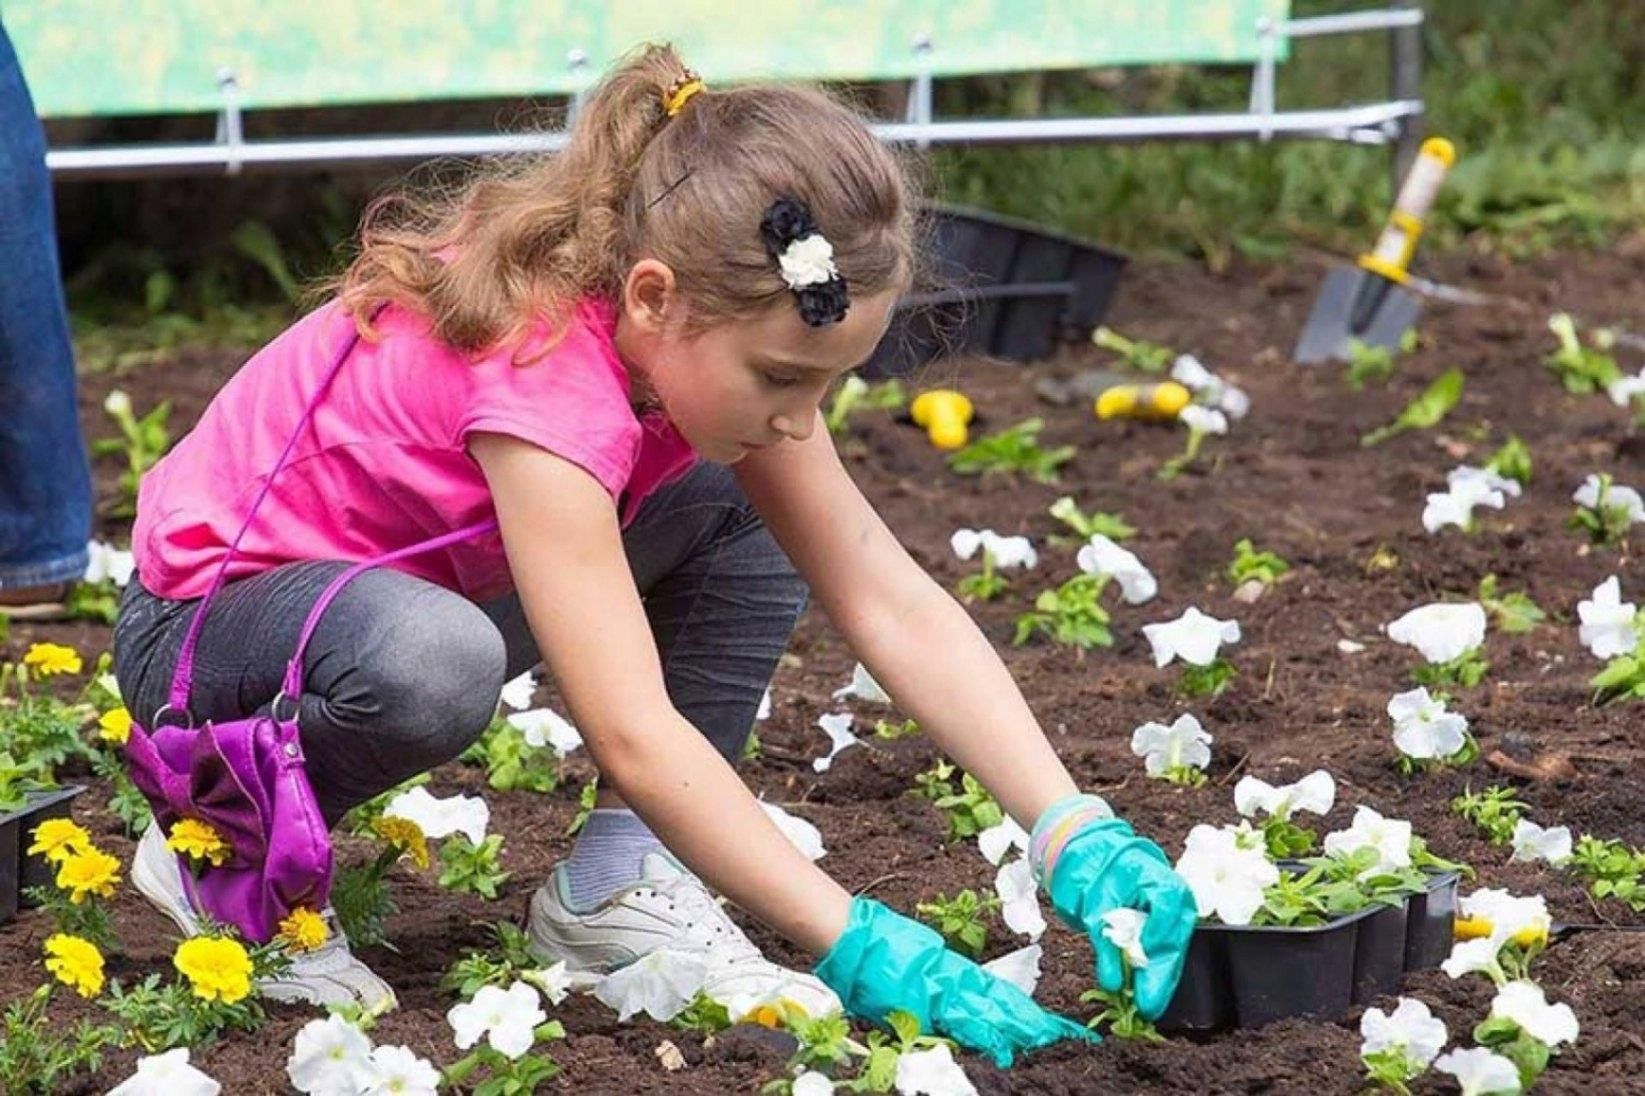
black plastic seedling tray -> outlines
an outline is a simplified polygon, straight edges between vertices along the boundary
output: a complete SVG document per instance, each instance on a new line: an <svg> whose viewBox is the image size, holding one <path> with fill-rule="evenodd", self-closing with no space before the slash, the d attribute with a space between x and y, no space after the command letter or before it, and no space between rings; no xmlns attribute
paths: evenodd
<svg viewBox="0 0 1645 1096"><path fill-rule="evenodd" d="M1127 259L1124 255L1077 237L1051 231L1030 222L964 207L931 204L925 208L931 224L929 247L935 291L908 295L898 302L891 327L863 371L870 377L903 376L934 358L948 354L978 354L1020 361L1045 359L1060 342L1086 339L1106 313Z"/></svg>
<svg viewBox="0 0 1645 1096"><path fill-rule="evenodd" d="M1404 960L1405 970L1411 971L1437 968L1449 955L1454 939L1454 922L1457 914L1459 874L1454 870L1433 874L1426 892L1411 896L1408 905Z"/></svg>
<svg viewBox="0 0 1645 1096"><path fill-rule="evenodd" d="M45 820L69 816L72 799L83 791L84 787L72 786L30 793L22 807L0 816L0 924L13 920L21 906L32 905L25 892L31 887L49 885L54 877L53 867L40 856L30 856L25 851L33 841L33 829Z"/></svg>

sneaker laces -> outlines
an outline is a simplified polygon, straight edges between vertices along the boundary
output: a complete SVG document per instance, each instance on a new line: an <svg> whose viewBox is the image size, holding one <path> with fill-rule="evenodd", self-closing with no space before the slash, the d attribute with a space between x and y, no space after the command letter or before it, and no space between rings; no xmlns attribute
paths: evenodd
<svg viewBox="0 0 1645 1096"><path fill-rule="evenodd" d="M765 962L763 955L732 920L699 879L688 873L673 879L653 879L647 881L651 889L668 901L670 909L679 914L686 928L680 942L701 950L716 963L733 964L754 960Z"/></svg>

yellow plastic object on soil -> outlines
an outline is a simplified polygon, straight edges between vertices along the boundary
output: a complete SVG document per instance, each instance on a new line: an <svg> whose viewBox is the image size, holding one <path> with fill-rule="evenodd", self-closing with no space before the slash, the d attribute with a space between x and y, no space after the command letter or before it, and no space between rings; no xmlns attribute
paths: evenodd
<svg viewBox="0 0 1645 1096"><path fill-rule="evenodd" d="M1192 401L1192 393L1184 386L1172 380L1158 383L1117 385L1103 391L1094 402L1094 411L1098 419L1128 418L1155 421L1172 421Z"/></svg>
<svg viewBox="0 0 1645 1096"><path fill-rule="evenodd" d="M1459 916L1454 919L1454 935L1457 940L1468 940L1488 937L1492 931L1493 925L1488 919ZM1521 947L1528 947L1534 943L1547 943L1548 933L1546 928L1525 928L1514 934L1513 941Z"/></svg>
<svg viewBox="0 0 1645 1096"><path fill-rule="evenodd" d="M914 423L926 429L932 443L937 449L950 450L966 445L968 434L967 426L975 413L970 399L958 391L947 389L936 389L921 393L911 404L910 413Z"/></svg>

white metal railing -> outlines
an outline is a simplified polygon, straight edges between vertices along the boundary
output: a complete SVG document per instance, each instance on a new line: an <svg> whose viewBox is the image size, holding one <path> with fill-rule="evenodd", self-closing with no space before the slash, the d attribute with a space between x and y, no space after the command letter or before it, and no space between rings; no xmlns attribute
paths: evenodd
<svg viewBox="0 0 1645 1096"><path fill-rule="evenodd" d="M1167 139L1315 138L1374 145L1397 144L1402 160L1414 147L1414 120L1423 113L1423 103L1416 91L1417 45L1407 34L1422 24L1423 12L1415 6L1287 20L1260 19L1258 25L1259 57L1254 67L1248 112L1242 113L992 120L939 120L934 117L932 74L927 66L911 80L904 121L875 124L874 132L885 141L918 145L1086 142ZM222 103L213 142L69 147L48 150L47 167L62 178L218 169L235 175L248 166L269 168L346 166L449 157L479 157L556 151L567 141L563 130L515 134L428 134L299 139L245 139L236 74L226 69L218 73ZM1278 110L1275 100L1277 58L1281 40L1366 31L1391 31L1394 81L1389 101L1332 108ZM575 48L565 58L581 90L570 98L569 111L574 118L588 88L587 54ZM910 46L922 61L932 53L933 37L921 34Z"/></svg>

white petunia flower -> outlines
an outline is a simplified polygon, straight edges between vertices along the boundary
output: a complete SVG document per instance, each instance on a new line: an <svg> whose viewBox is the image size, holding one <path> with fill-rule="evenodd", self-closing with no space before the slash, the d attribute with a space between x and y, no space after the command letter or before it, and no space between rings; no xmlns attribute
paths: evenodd
<svg viewBox="0 0 1645 1096"><path fill-rule="evenodd" d="M525 742L535 748L550 747L561 759L584 743L582 737L573 724L548 707L526 711L517 712L507 717L507 722L522 731Z"/></svg>
<svg viewBox="0 0 1645 1096"><path fill-rule="evenodd" d="M792 290L829 282L837 276L833 247L826 237L814 232L807 236L790 242L778 256L780 273L786 285Z"/></svg>
<svg viewBox="0 0 1645 1096"><path fill-rule="evenodd" d="M1546 934L1551 925L1551 918L1544 898L1540 895L1516 896L1503 889L1481 888L1459 898L1458 907L1463 916L1488 922L1492 926L1491 939L1498 947L1523 930Z"/></svg>
<svg viewBox="0 0 1645 1096"><path fill-rule="evenodd" d="M1262 904L1264 889L1279 880L1279 870L1262 849L1246 847L1235 830L1198 824L1189 833L1183 854L1174 868L1190 888L1202 917L1214 915L1224 923L1235 926L1248 924Z"/></svg>
<svg viewBox="0 0 1645 1096"><path fill-rule="evenodd" d="M1607 660L1634 652L1639 638L1636 628L1637 612L1635 604L1622 602L1619 579L1613 575L1595 588L1590 599L1579 602L1579 640L1598 658Z"/></svg>
<svg viewBox="0 0 1645 1096"><path fill-rule="evenodd" d="M859 699L866 702L887 705L892 703L891 698L884 690L861 662L857 662L854 667L851 682L831 694L834 699L851 698Z"/></svg>
<svg viewBox="0 0 1645 1096"><path fill-rule="evenodd" d="M1606 504L1611 507L1621 507L1625 509L1630 523L1645 521L1645 501L1637 490L1613 482L1606 493ZM1600 478L1598 474L1589 474L1571 498L1579 505L1589 509L1596 508L1599 500Z"/></svg>
<svg viewBox="0 0 1645 1096"><path fill-rule="evenodd" d="M1081 571L1105 578L1112 578L1119 583L1124 599L1131 604L1145 603L1154 597L1157 591L1157 581L1135 554L1117 544L1105 535L1095 534L1078 551L1076 561Z"/></svg>
<svg viewBox="0 0 1645 1096"><path fill-rule="evenodd" d="M109 580L117 587L124 588L133 574L135 565L132 552L116 548L104 542L93 540L88 542L88 566L81 580L88 583L96 583Z"/></svg>
<svg viewBox="0 0 1645 1096"><path fill-rule="evenodd" d="M1437 1058L1433 1064L1435 1068L1456 1078L1461 1090L1461 1096L1511 1096L1521 1091L1518 1069L1512 1061L1487 1049L1477 1047L1463 1050L1453 1050Z"/></svg>
<svg viewBox="0 0 1645 1096"><path fill-rule="evenodd" d="M1489 469L1468 465L1459 465L1447 474L1448 490L1479 498L1495 494L1511 498L1519 498L1523 489L1519 482ZM1487 503L1499 508L1501 504Z"/></svg>
<svg viewBox="0 0 1645 1096"><path fill-rule="evenodd" d="M495 985L482 986L470 1001L457 1004L448 1011L447 1019L453 1029L455 1045L461 1050L469 1050L484 1036L491 1047L512 1060L519 1058L530 1050L535 1041L535 1027L547 1020L547 1013L541 1008L538 991L525 981L514 981L506 991Z"/></svg>
<svg viewBox="0 0 1645 1096"><path fill-rule="evenodd" d="M1148 916L1141 911L1129 908L1116 908L1104 912L1101 916L1103 937L1121 951L1133 969L1143 969L1149 964L1149 958L1142 945L1142 932Z"/></svg>
<svg viewBox="0 0 1645 1096"><path fill-rule="evenodd" d="M976 1090L952 1055L950 1047L945 1042L933 1048L903 1053L897 1060L895 1079L896 1092L903 1096L975 1096Z"/></svg>
<svg viewBox="0 0 1645 1096"><path fill-rule="evenodd" d="M573 986L573 975L567 968L565 962L561 961L544 968L522 971L519 977L538 989L551 1005L559 1005L566 997Z"/></svg>
<svg viewBox="0 0 1645 1096"><path fill-rule="evenodd" d="M1411 866L1410 847L1413 826L1407 821L1386 818L1370 807L1362 805L1356 807L1351 824L1347 829L1329 834L1324 838L1323 847L1327 856L1350 856L1364 848L1376 849L1378 861L1360 875L1364 878L1393 869L1405 868Z"/></svg>
<svg viewBox="0 0 1645 1096"><path fill-rule="evenodd" d="M1422 521L1425 529L1431 533L1437 532L1446 525L1451 524L1466 528L1471 521L1473 508L1484 505L1499 510L1504 508L1506 499L1519 497L1523 488L1518 482L1489 470L1461 464L1447 475L1447 492L1428 495Z"/></svg>
<svg viewBox="0 0 1645 1096"><path fill-rule="evenodd" d="M530 708L537 684L532 671L528 671L503 685L500 699L502 704L516 711L521 711Z"/></svg>
<svg viewBox="0 0 1645 1096"><path fill-rule="evenodd" d="M461 831L475 846L483 843L489 822L489 806L484 798L459 794L443 799L435 797L423 786L419 785L400 794L390 801L384 813L414 822L428 839L440 839Z"/></svg>
<svg viewBox="0 0 1645 1096"><path fill-rule="evenodd" d="M1037 941L1047 927L1039 903L1036 882L1032 873L1032 866L1028 858L1023 857L999 868L996 874L995 890L1002 902L1001 915L1007 926L1012 931Z"/></svg>
<svg viewBox="0 0 1645 1096"><path fill-rule="evenodd" d="M1469 723L1464 715L1448 711L1443 701L1432 698L1427 689L1419 687L1396 695L1390 699L1386 710L1394 724L1394 742L1403 755L1414 759L1425 760L1445 759L1454 755L1465 746Z"/></svg>
<svg viewBox="0 0 1645 1096"><path fill-rule="evenodd" d="M794 1079L791 1088L791 1096L831 1096L836 1091L833 1082L825 1075L813 1070L808 1070Z"/></svg>
<svg viewBox="0 0 1645 1096"><path fill-rule="evenodd" d="M951 549L960 560L970 560L980 548L991 556L995 567L1002 570L1017 567L1031 569L1037 565L1038 559L1037 553L1028 537L1020 535L1002 536L989 529L977 530L962 528L955 531L951 537Z"/></svg>
<svg viewBox="0 0 1645 1096"><path fill-rule="evenodd" d="M1152 721L1134 729L1131 742L1132 753L1144 759L1146 772L1152 776L1158 776L1176 768L1185 767L1202 770L1210 763L1212 736L1204 730L1197 718L1189 713L1183 713L1169 727Z"/></svg>
<svg viewBox="0 0 1645 1096"><path fill-rule="evenodd" d="M1633 377L1623 377L1607 385L1607 394L1617 406L1626 407L1634 398L1645 394L1645 369Z"/></svg>
<svg viewBox="0 0 1645 1096"><path fill-rule="evenodd" d="M1334 805L1337 784L1329 772L1322 769L1313 772L1293 783L1276 787L1253 776L1243 777L1236 785L1234 792L1236 809L1244 818L1260 814L1286 819L1299 810L1321 815L1327 814Z"/></svg>
<svg viewBox="0 0 1645 1096"><path fill-rule="evenodd" d="M1516 861L1533 862L1540 859L1558 867L1570 860L1573 854L1573 843L1571 831L1568 826L1543 827L1524 818L1517 820L1512 836L1513 852L1509 860Z"/></svg>
<svg viewBox="0 0 1645 1096"><path fill-rule="evenodd" d="M981 965L984 970L1016 986L1031 997L1035 991L1041 974L1040 966L1043 955L1042 944L1032 943Z"/></svg>
<svg viewBox="0 0 1645 1096"><path fill-rule="evenodd" d="M221 1084L189 1063L190 1048L180 1047L165 1052L140 1058L134 1074L109 1091L108 1096L217 1096L221 1091Z"/></svg>
<svg viewBox="0 0 1645 1096"><path fill-rule="evenodd" d="M124 390L114 389L107 395L103 404L104 410L112 416L118 417L125 414L132 414L133 406L129 396Z"/></svg>
<svg viewBox="0 0 1645 1096"><path fill-rule="evenodd" d="M819 829L811 823L790 813L779 805L760 800L759 804L771 820L789 841L813 862L823 857L826 851Z"/></svg>
<svg viewBox="0 0 1645 1096"><path fill-rule="evenodd" d="M1564 1003L1549 1004L1543 989L1534 982L1521 980L1508 983L1499 989L1491 1005L1490 1017L1510 1020L1533 1038L1549 1047L1575 1042L1579 1033L1579 1023L1571 1007Z"/></svg>
<svg viewBox="0 0 1645 1096"><path fill-rule="evenodd" d="M1238 621L1223 621L1209 616L1191 606L1176 620L1143 626L1143 632L1151 647L1156 667L1164 667L1177 657L1194 666L1208 666L1215 662L1220 645L1236 643L1242 638Z"/></svg>
<svg viewBox="0 0 1645 1096"><path fill-rule="evenodd" d="M1250 401L1246 393L1209 370L1194 355L1182 354L1176 358L1170 377L1195 393L1198 403L1224 411L1228 417L1236 420L1244 418L1249 411Z"/></svg>
<svg viewBox="0 0 1645 1096"><path fill-rule="evenodd" d="M431 1063L403 1045L376 1046L371 1055L372 1077L367 1087L361 1090L361 1096L436 1096L441 1080L441 1074Z"/></svg>
<svg viewBox="0 0 1645 1096"><path fill-rule="evenodd" d="M1391 1014L1371 1007L1362 1015L1360 1029L1363 1041L1360 1053L1362 1057L1394 1047L1401 1047L1407 1060L1424 1069L1428 1067L1443 1048L1449 1037L1445 1024L1433 1015L1425 1003L1417 999L1401 996Z"/></svg>
<svg viewBox="0 0 1645 1096"><path fill-rule="evenodd" d="M1471 973L1492 973L1499 970L1499 957L1504 941L1493 936L1456 941L1449 955L1441 964L1442 971L1453 980Z"/></svg>
<svg viewBox="0 0 1645 1096"><path fill-rule="evenodd" d="M848 747L860 744L860 739L852 733L853 717L848 712L821 715L816 723L830 738L830 750L826 756L815 758L812 763L814 771L820 773L827 771L838 754Z"/></svg>
<svg viewBox="0 0 1645 1096"><path fill-rule="evenodd" d="M1228 420L1222 411L1195 404L1188 404L1178 414L1178 420L1192 431L1210 435L1225 435L1228 430Z"/></svg>
<svg viewBox="0 0 1645 1096"><path fill-rule="evenodd" d="M298 1033L286 1066L286 1072L294 1087L309 1096L351 1096L366 1086L372 1074L370 1059L372 1048L371 1040L357 1027L336 1014L325 1018L310 1020Z"/></svg>
<svg viewBox="0 0 1645 1096"><path fill-rule="evenodd" d="M708 973L704 954L661 947L605 977L595 986L594 994L603 1003L617 1011L619 1021L624 1022L642 1011L657 1021L666 1022L686 1008L703 987Z"/></svg>
<svg viewBox="0 0 1645 1096"><path fill-rule="evenodd" d="M1450 492L1428 493L1420 521L1427 532L1437 533L1448 525L1466 529L1472 521L1472 513L1475 502L1465 497Z"/></svg>
<svg viewBox="0 0 1645 1096"><path fill-rule="evenodd" d="M986 828L978 833L977 838L979 849L988 861L996 866L1000 864L1006 854L1013 849L1027 853L1030 835L1009 815L1001 823Z"/></svg>
<svg viewBox="0 0 1645 1096"><path fill-rule="evenodd" d="M756 720L761 721L769 719L772 713L772 696L769 686L763 692L756 714Z"/></svg>
<svg viewBox="0 0 1645 1096"><path fill-rule="evenodd" d="M1447 663L1484 643L1486 624L1485 609L1477 602L1461 603L1433 603L1411 610L1385 627L1387 636L1396 642L1415 647L1430 664Z"/></svg>

